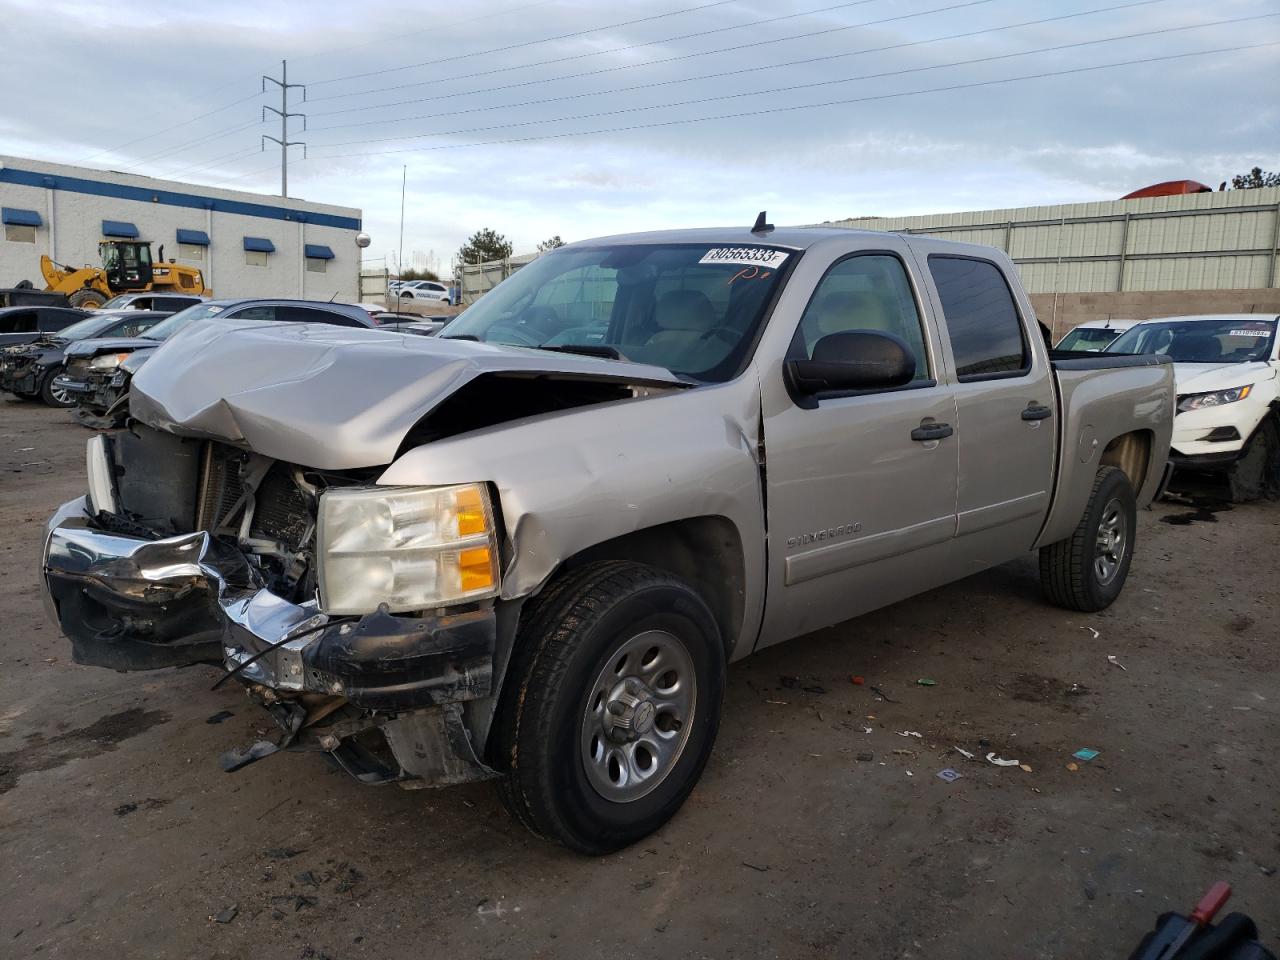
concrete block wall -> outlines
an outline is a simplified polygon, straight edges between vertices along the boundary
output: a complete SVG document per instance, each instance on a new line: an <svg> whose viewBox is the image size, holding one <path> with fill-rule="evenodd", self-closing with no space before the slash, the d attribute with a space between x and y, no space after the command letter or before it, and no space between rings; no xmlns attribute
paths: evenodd
<svg viewBox="0 0 1280 960"><path fill-rule="evenodd" d="M38 211L42 220L34 244L4 240L0 231L0 286L10 286L26 278L42 289L39 261L42 253L68 266L99 265L102 220L126 221L137 225L141 240L151 240L153 258L163 243L164 257L199 267L217 297L276 296L357 302L361 250L355 243L363 215L359 209L246 193L0 155L0 206ZM200 258L181 257L176 232L179 228L207 232L211 242ZM265 267L248 265L242 243L245 236L271 239L275 247ZM323 273L307 271L304 244L328 245L334 254Z"/></svg>
<svg viewBox="0 0 1280 960"><path fill-rule="evenodd" d="M1154 317L1203 314L1258 313L1280 315L1280 288L1258 289L1137 291L1093 293L1032 294L1031 299L1038 318L1053 330L1056 339L1080 323L1106 319L1148 319Z"/></svg>

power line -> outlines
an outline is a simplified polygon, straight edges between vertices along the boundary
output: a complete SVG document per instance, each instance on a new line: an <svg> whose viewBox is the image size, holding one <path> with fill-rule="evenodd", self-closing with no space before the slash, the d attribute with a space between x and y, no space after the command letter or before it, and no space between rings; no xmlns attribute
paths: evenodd
<svg viewBox="0 0 1280 960"><path fill-rule="evenodd" d="M253 120L245 123L239 123L165 149L154 154L130 161L123 165L126 169L130 167L136 167L183 152L189 148L260 124L262 120Z"/></svg>
<svg viewBox="0 0 1280 960"><path fill-rule="evenodd" d="M753 21L653 40L634 43L586 53L570 55L523 64L508 66L447 78L452 80L472 78L534 67L557 64L678 41L703 37L734 30L759 26L867 4L874 0L852 0L852 1L818 9L764 18ZM398 89L421 86L441 82L438 78L430 80L313 98L313 102L364 95ZM845 26L769 40L761 43L773 43L854 28L859 25ZM971 5L993 2L993 0L972 0ZM743 46L754 46L760 44L749 44Z"/></svg>
<svg viewBox="0 0 1280 960"><path fill-rule="evenodd" d="M1000 61L1020 57L1056 52L1105 43L1276 17L1279 13L1269 13L1207 23L1137 32L1091 40L1079 41L1006 54L997 54L951 62L780 86L640 106L627 107L563 117L543 118L433 133L404 135L336 142L322 145L329 147L402 141L432 137L457 136L546 124L622 115L661 109L667 109L804 90L834 85ZM514 104L521 107L530 104Z"/></svg>
<svg viewBox="0 0 1280 960"><path fill-rule="evenodd" d="M311 86L316 86L376 76L477 57L568 39L580 37L607 30L649 22L700 11L736 2L736 0L713 0L707 3L661 14L656 14L543 38L515 43L480 51L452 55L448 57L378 70L346 75L313 82ZM860 0L860 2L871 2L871 0Z"/></svg>
<svg viewBox="0 0 1280 960"><path fill-rule="evenodd" d="M428 152L486 146L526 143L669 127L721 120L752 118L786 112L848 105L1016 83L1022 81L1077 74L1133 65L1139 65L1271 47L1280 45L1280 40L1261 43L1118 61L1109 63L995 79L852 98L845 98L810 104L792 104L727 114L723 113L584 131L563 132L524 137L357 153L313 157L311 161L369 157L416 152Z"/></svg>
<svg viewBox="0 0 1280 960"><path fill-rule="evenodd" d="M105 150L100 150L76 161L77 164L108 154L117 152L122 149L155 137L198 121L253 99L260 97L262 93L255 94L232 101L222 106L155 131ZM215 92L235 84L229 83L213 89L208 92Z"/></svg>
<svg viewBox="0 0 1280 960"><path fill-rule="evenodd" d="M461 109L432 114L370 120L311 128L315 132L390 123L420 120L505 109L510 109L636 91L733 76L860 55L866 53L881 52L982 35L1094 13L1167 2L1169 0L1138 0L1138 2L1119 5L1081 13L1070 14L921 40L902 42L883 46L795 60L777 64L758 65L696 76L656 81L614 89L572 94L534 100L512 102ZM1146 32L1125 36L1146 36L1151 34L1215 25L1211 23ZM1050 50L1091 43L1105 42L1105 40L1095 40L1043 49ZM871 74L850 79L867 79L891 74ZM767 92L794 89L794 87L776 87ZM938 10L948 10L968 4L958 4L951 7L938 8ZM864 25L880 24L886 21L874 21ZM1006 56L1019 56L1025 54L1015 53ZM915 69L935 69L935 66ZM1217 23L1228 23L1237 21L1220 21ZM681 105L677 103L665 106Z"/></svg>

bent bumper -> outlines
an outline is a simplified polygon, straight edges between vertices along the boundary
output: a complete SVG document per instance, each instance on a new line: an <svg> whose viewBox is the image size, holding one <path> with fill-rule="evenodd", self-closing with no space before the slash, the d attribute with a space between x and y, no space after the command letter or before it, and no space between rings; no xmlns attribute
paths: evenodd
<svg viewBox="0 0 1280 960"><path fill-rule="evenodd" d="M91 518L84 498L63 505L47 524L43 557L46 607L71 643L75 662L127 671L205 662L221 663L245 684L266 687L288 696L310 692L342 697L359 708L396 712L476 699L490 695L497 628L493 609L424 618L398 617L382 611L334 622L313 603L295 604L265 589L258 574L238 550L202 531L152 540L122 518L103 517L113 531Z"/></svg>

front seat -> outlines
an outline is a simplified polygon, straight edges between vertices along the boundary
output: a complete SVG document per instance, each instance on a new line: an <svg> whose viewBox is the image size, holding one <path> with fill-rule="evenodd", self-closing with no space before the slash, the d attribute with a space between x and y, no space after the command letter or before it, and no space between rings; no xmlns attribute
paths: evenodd
<svg viewBox="0 0 1280 960"><path fill-rule="evenodd" d="M812 357L814 347L819 340L830 334L854 330L864 330L902 335L899 326L883 298L872 293L863 291L829 293L816 302L812 310L807 312L803 320L803 330L807 357Z"/></svg>
<svg viewBox="0 0 1280 960"><path fill-rule="evenodd" d="M1222 356L1221 342L1215 336L1203 334L1195 334L1184 338L1178 345L1178 353L1181 359L1186 362L1211 362L1220 360Z"/></svg>
<svg viewBox="0 0 1280 960"><path fill-rule="evenodd" d="M654 313L654 321L658 329L633 356L635 360L686 372L696 372L710 368L724 356L731 345L723 339L709 335L717 323L715 309L708 297L700 291L688 289L667 291L658 299Z"/></svg>

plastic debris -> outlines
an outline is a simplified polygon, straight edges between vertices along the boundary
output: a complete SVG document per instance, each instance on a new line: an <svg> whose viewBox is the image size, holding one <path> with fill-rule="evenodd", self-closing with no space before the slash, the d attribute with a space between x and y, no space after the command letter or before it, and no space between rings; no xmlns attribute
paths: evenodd
<svg viewBox="0 0 1280 960"><path fill-rule="evenodd" d="M910 771L905 771L906 775L906 776L911 777L915 775Z"/></svg>
<svg viewBox="0 0 1280 960"><path fill-rule="evenodd" d="M1100 751L1095 749L1087 748L1082 748L1071 755L1078 760L1087 762L1099 755Z"/></svg>
<svg viewBox="0 0 1280 960"><path fill-rule="evenodd" d="M1066 769L1069 771L1075 772L1079 770L1078 764L1071 762L1066 765Z"/></svg>
<svg viewBox="0 0 1280 960"><path fill-rule="evenodd" d="M1022 762L1019 766L1021 770L1028 773L1033 772L1033 768L1028 764Z"/></svg>
<svg viewBox="0 0 1280 960"><path fill-rule="evenodd" d="M227 924L231 923L238 913L238 904L232 904L215 915L209 916L211 921L223 924Z"/></svg>
<svg viewBox="0 0 1280 960"><path fill-rule="evenodd" d="M766 699L764 702L768 704L779 705L786 705L789 703L786 701L776 700L770 699Z"/></svg>
<svg viewBox="0 0 1280 960"><path fill-rule="evenodd" d="M954 782L962 777L962 774L952 768L945 768L936 774L937 777L949 783Z"/></svg>
<svg viewBox="0 0 1280 960"><path fill-rule="evenodd" d="M850 679L852 684L857 685L865 685L865 678L861 676L857 675L851 675Z"/></svg>
<svg viewBox="0 0 1280 960"><path fill-rule="evenodd" d="M921 686L936 686L936 681L926 678L921 678L917 680L917 684Z"/></svg>
<svg viewBox="0 0 1280 960"><path fill-rule="evenodd" d="M230 773L258 760L275 753L279 748L274 744L265 740L259 740L247 748L243 749L236 748L223 753L219 761L224 771Z"/></svg>
<svg viewBox="0 0 1280 960"><path fill-rule="evenodd" d="M869 734L873 733L873 728L869 727L864 727L864 732L865 734Z"/></svg>
<svg viewBox="0 0 1280 960"><path fill-rule="evenodd" d="M1019 766L1020 762L1015 759L1003 759L996 756L994 752L988 752L985 758L991 764L1004 767L1015 766Z"/></svg>
<svg viewBox="0 0 1280 960"><path fill-rule="evenodd" d="M971 760L975 758L975 754L957 746L952 748L966 758Z"/></svg>
<svg viewBox="0 0 1280 960"><path fill-rule="evenodd" d="M1107 658L1108 662L1117 667L1127 672L1127 668L1122 664L1120 663L1115 655L1108 655Z"/></svg>
<svg viewBox="0 0 1280 960"><path fill-rule="evenodd" d="M909 737L922 738L922 734L916 731L904 730L906 731L897 732L897 735L904 737Z"/></svg>
<svg viewBox="0 0 1280 960"><path fill-rule="evenodd" d="M1096 639L1100 638L1100 634L1098 630L1090 626L1085 626L1083 629L1089 630L1092 634L1093 638Z"/></svg>

